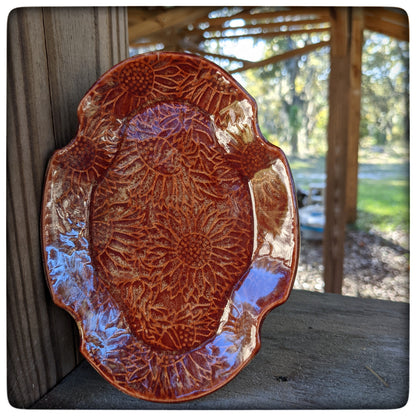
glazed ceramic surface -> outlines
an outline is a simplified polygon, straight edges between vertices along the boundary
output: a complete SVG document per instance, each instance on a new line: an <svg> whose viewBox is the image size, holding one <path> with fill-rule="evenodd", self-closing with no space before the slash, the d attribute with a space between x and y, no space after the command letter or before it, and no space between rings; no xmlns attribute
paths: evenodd
<svg viewBox="0 0 416 416"><path fill-rule="evenodd" d="M73 316L79 326L82 353L101 375L119 389L133 396L153 401L172 402L193 399L214 391L234 377L260 348L259 330L264 314L288 299L297 268L299 242L297 212L290 170L282 151L265 140L258 129L255 102L226 72L207 60L189 54L155 53L131 58L112 68L97 81L82 100L78 108L79 128L77 135L66 147L55 152L48 165L42 211L42 237L45 266L49 287L55 302Z"/></svg>

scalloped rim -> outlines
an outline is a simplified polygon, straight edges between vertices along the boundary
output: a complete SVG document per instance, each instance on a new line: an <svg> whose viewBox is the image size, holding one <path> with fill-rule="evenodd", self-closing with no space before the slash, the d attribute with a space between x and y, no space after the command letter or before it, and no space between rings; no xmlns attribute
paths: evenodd
<svg viewBox="0 0 416 416"><path fill-rule="evenodd" d="M293 243L289 268L280 264L279 273L269 273L256 264L265 256L254 255L252 264L238 287L233 290L216 336L184 355L195 355L198 359L205 358L212 361L212 351L216 348L223 352L215 358L215 362L208 362L209 367L216 370L215 378L206 379L211 383L171 396L155 396L152 392L133 389L128 383L115 382L113 371L108 366L103 364L103 359L88 340L93 335L97 335L83 316L86 312L95 314L95 318L102 321L97 326L108 325L108 310L96 308L87 295L96 296L93 292L83 294L80 301L83 308L88 303L88 310L84 309L68 300L80 294L80 287L68 278L57 279L49 254L52 242L48 241L46 232L49 222L47 218L51 213L50 204L53 199L53 173L57 166L61 157L65 157L65 149L77 140L78 135L63 149L56 151L49 162L46 175L41 221L42 233L43 259L49 288L55 303L71 314L77 323L81 336L81 352L98 372L113 385L122 391L135 397L158 402L180 402L204 396L218 389L235 377L241 370L256 354L260 347L260 327L267 313L287 300L294 283L299 255L299 237L298 216L293 181L286 158L281 150L270 144L261 136L267 146L276 156L275 164L268 169L276 173L279 180L285 180L290 214L290 220L286 232L291 234ZM241 340L239 332L232 332L233 326L229 324L231 316L234 322L243 324L248 314L250 318L250 331L245 332L250 334ZM107 355L118 350L120 362L124 364L129 363L129 357L121 357L123 348L132 348L131 342L121 345L103 345L108 348ZM109 73L136 58L131 58L117 65L104 74L90 90L103 81ZM228 80L244 91L233 78L214 64L208 63L218 69ZM101 293L100 298L107 298L107 306L117 309L117 305L112 303L110 294ZM121 335L133 337L119 321ZM86 278L94 286L96 278L91 270ZM257 124L257 107L253 98L253 118ZM257 300L267 298L267 302L261 307L256 306ZM226 350L237 346L237 348L232 355ZM255 284L258 278L263 278L262 285ZM254 202L256 213L262 208ZM258 229L257 235L270 230ZM84 263L84 271L93 265ZM100 342L107 341L100 333ZM152 354L147 347L143 354ZM80 117L81 103L78 110L78 117ZM219 368L214 366L222 360ZM68 268L64 273L71 273ZM228 365L224 367L224 360ZM141 348L143 343L139 341Z"/></svg>

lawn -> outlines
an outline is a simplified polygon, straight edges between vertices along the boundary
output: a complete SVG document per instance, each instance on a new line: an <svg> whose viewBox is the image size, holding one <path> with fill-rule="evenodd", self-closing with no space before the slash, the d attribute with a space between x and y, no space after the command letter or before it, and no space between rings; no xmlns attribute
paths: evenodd
<svg viewBox="0 0 416 416"><path fill-rule="evenodd" d="M409 231L409 159L406 151L396 152L391 151L373 152L369 149L361 149L359 160L359 177L356 227L367 231L371 229L385 233L397 230ZM296 186L301 189L307 191L310 183L319 182L325 182L325 157L319 157L297 158L289 159Z"/></svg>
<svg viewBox="0 0 416 416"><path fill-rule="evenodd" d="M393 231L398 229L405 230L409 230L409 182L405 179L397 180L381 179L377 180L371 179L360 179L358 189L358 216L356 226L361 229L367 230L372 229L379 230L385 232Z"/></svg>

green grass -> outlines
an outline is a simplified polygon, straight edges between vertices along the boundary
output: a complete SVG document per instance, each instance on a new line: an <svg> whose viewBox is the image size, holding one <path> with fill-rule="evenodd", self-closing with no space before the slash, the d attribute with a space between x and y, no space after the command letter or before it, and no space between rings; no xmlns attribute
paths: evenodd
<svg viewBox="0 0 416 416"><path fill-rule="evenodd" d="M405 149L401 152L388 148L382 153L373 152L369 149L360 149L359 168L360 177L358 183L357 221L354 226L365 231L371 230L385 232L399 230L409 231L409 161L408 154ZM301 158L288 158L290 163L296 186L307 191L310 183L324 181L316 178L325 173L325 158L321 156Z"/></svg>
<svg viewBox="0 0 416 416"><path fill-rule="evenodd" d="M372 228L378 230L386 232L398 229L409 230L409 183L407 179L381 179L377 180L371 179L360 179L358 187L358 203L357 207L358 213L356 225L359 229L368 230Z"/></svg>

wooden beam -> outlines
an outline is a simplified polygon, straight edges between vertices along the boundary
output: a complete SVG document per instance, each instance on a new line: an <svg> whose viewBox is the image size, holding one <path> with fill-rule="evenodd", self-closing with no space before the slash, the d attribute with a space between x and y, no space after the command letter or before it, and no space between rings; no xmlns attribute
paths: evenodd
<svg viewBox="0 0 416 416"><path fill-rule="evenodd" d="M362 57L363 34L364 20L363 9L355 6L352 10L351 37L350 64L350 82L348 124L348 143L347 160L346 201L346 219L347 223L355 223L357 216L358 173L358 162L359 142L360 134L359 129L360 125L361 89Z"/></svg>
<svg viewBox="0 0 416 416"><path fill-rule="evenodd" d="M314 15L315 16L329 18L330 16L329 7L304 7L300 6L298 7L291 7L285 10L278 10L271 12L266 12L254 13L249 16L253 19L258 19L271 18L293 16L310 16Z"/></svg>
<svg viewBox="0 0 416 416"><path fill-rule="evenodd" d="M142 37L146 37L159 32L164 31L169 28L176 26L186 25L203 16L207 15L214 8L210 7L200 7L185 6L181 7L176 7L162 11L148 19L138 22L130 27L129 28L129 43L132 44Z"/></svg>
<svg viewBox="0 0 416 416"><path fill-rule="evenodd" d="M116 7L83 8L71 7L34 8L24 7L10 11L8 26L7 87L7 328L7 355L8 398L10 405L19 408L28 408L71 371L80 362L78 330L72 318L62 309L53 304L47 287L43 269L39 220L45 169L49 158L55 149L66 145L73 137L77 130L77 107L81 98L99 76L128 55L127 34L127 14L125 9Z"/></svg>
<svg viewBox="0 0 416 416"><path fill-rule="evenodd" d="M408 28L409 26L409 20L406 12L401 9L390 9L382 7L367 7L363 9L366 16L373 16L377 18L386 22L390 22L400 26Z"/></svg>
<svg viewBox="0 0 416 416"><path fill-rule="evenodd" d="M131 43L129 46L133 48L146 47L156 47L157 44L164 43L160 40L151 40L142 42L142 41L135 43Z"/></svg>
<svg viewBox="0 0 416 416"><path fill-rule="evenodd" d="M265 32L252 34L234 35L227 36L223 35L217 36L208 36L203 40L222 39L229 39L250 38L248 37L255 38L267 38L283 36L291 36L296 35L318 33L329 32L331 28L327 27L325 28L319 28L303 30L295 30L275 31Z"/></svg>
<svg viewBox="0 0 416 416"><path fill-rule="evenodd" d="M256 62L251 62L247 61L243 66L232 71L229 73L235 73L244 71L250 69L260 67L279 62L283 60L289 59L295 56L307 54L308 53L319 48L330 45L330 41L323 41L321 42L307 45L301 48L291 50L281 54L273 56L264 60Z"/></svg>
<svg viewBox="0 0 416 416"><path fill-rule="evenodd" d="M155 13L154 9L151 9L147 7L129 7L127 8L128 16L128 25L129 27L140 22L148 19L152 17Z"/></svg>
<svg viewBox="0 0 416 416"><path fill-rule="evenodd" d="M236 15L209 19L200 19L195 22L196 24L205 23L217 25L219 24L223 24L226 22L237 19L243 19L247 21L272 19L281 17L292 16L312 16L312 15L323 18L328 19L330 14L328 7L294 7L284 10L269 11L269 12L252 13L250 9L234 14Z"/></svg>
<svg viewBox="0 0 416 416"><path fill-rule="evenodd" d="M197 48L190 48L189 51L203 56L209 56L221 59L225 59L245 64L252 64L253 62L232 56L220 54L211 53Z"/></svg>
<svg viewBox="0 0 416 416"><path fill-rule="evenodd" d="M331 68L329 82L329 109L328 132L328 150L326 160L326 192L325 205L326 221L324 233L323 252L325 292L341 293L342 289L344 253L345 227L345 207L348 136L348 120L350 96L349 92L350 82L350 52L349 47L350 29L349 25L350 9L343 7L333 7L332 12L333 20L331 24Z"/></svg>
<svg viewBox="0 0 416 416"><path fill-rule="evenodd" d="M250 8L245 7L240 12L236 12L234 15L215 18L209 18L208 16L197 19L193 23L194 25L205 24L220 24L239 18L243 18L247 15L250 15L250 11L249 13Z"/></svg>
<svg viewBox="0 0 416 416"><path fill-rule="evenodd" d="M393 37L399 40L405 41L409 41L409 28L384 20L372 15L366 14L364 22L365 29L371 30L380 33Z"/></svg>
<svg viewBox="0 0 416 416"><path fill-rule="evenodd" d="M211 25L206 29L198 29L189 32L191 33L201 33L201 34L214 32L217 31L226 31L244 29L260 29L264 30L273 29L279 28L283 26L294 27L298 26L315 25L326 23L330 23L330 19L319 18L315 19L305 19L285 21L280 22L266 23L258 22L254 24L243 24L235 26L229 27L225 27L222 25Z"/></svg>

